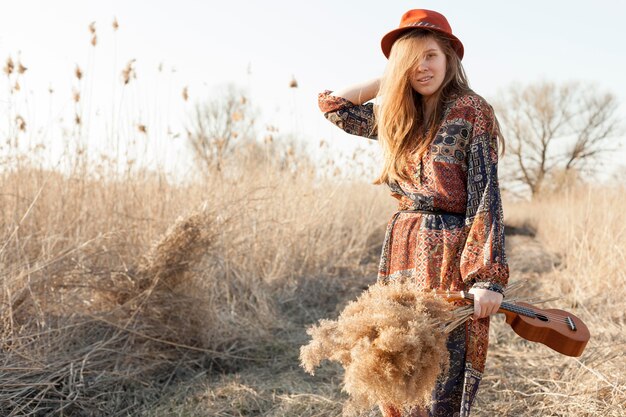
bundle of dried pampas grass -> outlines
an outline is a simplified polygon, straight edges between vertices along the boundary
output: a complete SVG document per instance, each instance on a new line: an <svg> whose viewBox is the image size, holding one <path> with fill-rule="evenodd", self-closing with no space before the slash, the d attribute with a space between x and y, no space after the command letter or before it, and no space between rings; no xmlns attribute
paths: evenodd
<svg viewBox="0 0 626 417"><path fill-rule="evenodd" d="M378 404L390 405L402 410L416 406L428 407L432 400L431 395L440 374L447 372L449 357L446 342L448 333L468 320L473 314L473 305L455 306L436 293L416 290L415 284L401 280L395 280L384 284L380 283L371 286L356 300L348 304L337 320L323 320L306 331L313 339L300 350L301 366L312 375L323 359L339 362L345 370L343 388L351 397L345 408L346 415L370 409ZM508 302L523 300L535 304L541 301L510 297L522 287L522 282L518 281L507 286L506 295Z"/></svg>
<svg viewBox="0 0 626 417"><path fill-rule="evenodd" d="M323 320L306 331L313 338L300 352L301 364L307 372L314 374L314 370L324 359L339 362L345 370L343 388L351 397L346 407L347 414L370 409L381 402L400 408L429 404L438 376L448 368L448 352L446 346L447 335L444 330L445 325L454 321L453 306L433 294L416 290L415 284L393 281L386 284L375 284L344 309L337 320Z"/></svg>

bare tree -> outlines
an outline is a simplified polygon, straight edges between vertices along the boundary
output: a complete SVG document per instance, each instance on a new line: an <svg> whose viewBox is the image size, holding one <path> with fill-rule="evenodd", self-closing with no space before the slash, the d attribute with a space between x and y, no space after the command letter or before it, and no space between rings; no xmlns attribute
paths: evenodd
<svg viewBox="0 0 626 417"><path fill-rule="evenodd" d="M507 152L512 163L508 172L510 179L527 186L533 197L540 193L549 178L558 175L567 178L569 173L593 170L593 164L598 162L602 154L614 149L609 142L619 123L616 113L618 102L613 94L599 92L594 86L577 83L567 83L560 85L550 82L541 82L527 86L512 85L500 96L495 105L507 143Z"/></svg>
<svg viewBox="0 0 626 417"><path fill-rule="evenodd" d="M192 117L191 126L187 128L188 139L197 161L203 169L222 171L226 157L235 149L235 143L244 141L250 138L255 119L251 105L244 92L232 85L228 85L222 92L217 92L216 96L210 100L203 103L196 103Z"/></svg>

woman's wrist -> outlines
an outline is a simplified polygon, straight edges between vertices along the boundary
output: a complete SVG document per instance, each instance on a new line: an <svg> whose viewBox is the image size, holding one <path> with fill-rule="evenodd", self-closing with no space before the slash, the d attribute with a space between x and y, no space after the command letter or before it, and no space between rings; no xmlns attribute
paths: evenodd
<svg viewBox="0 0 626 417"><path fill-rule="evenodd" d="M377 96L380 85L380 78L375 78L370 80L350 86L344 88L333 92L332 95L344 98L348 100L354 104L359 105L371 100Z"/></svg>
<svg viewBox="0 0 626 417"><path fill-rule="evenodd" d="M500 294L504 297L504 288L499 284L493 282L485 281L481 281L479 282L475 282L472 287L472 288L477 289L483 289L499 293Z"/></svg>

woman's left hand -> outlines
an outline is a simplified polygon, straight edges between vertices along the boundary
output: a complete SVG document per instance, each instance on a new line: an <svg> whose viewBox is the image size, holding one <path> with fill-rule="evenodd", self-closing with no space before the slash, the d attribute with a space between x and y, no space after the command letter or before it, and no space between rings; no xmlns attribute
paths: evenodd
<svg viewBox="0 0 626 417"><path fill-rule="evenodd" d="M503 299L503 295L497 292L485 289L472 288L468 292L474 295L474 318L477 319L487 317L497 312Z"/></svg>

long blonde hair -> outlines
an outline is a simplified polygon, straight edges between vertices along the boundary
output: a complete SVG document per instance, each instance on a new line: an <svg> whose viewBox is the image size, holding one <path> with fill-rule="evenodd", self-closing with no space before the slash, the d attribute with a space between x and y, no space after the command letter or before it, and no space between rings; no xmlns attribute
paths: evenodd
<svg viewBox="0 0 626 417"><path fill-rule="evenodd" d="M437 127L445 109L445 103L450 101L457 95L471 92L465 72L459 59L448 40L441 35L427 30L416 29L407 33L395 41L383 76L378 94L380 105L376 106L376 117L379 140L382 146L385 160L382 172L374 184L386 183L392 180L411 180L405 169L412 154L422 155L430 145L437 132ZM428 119L424 120L424 98L411 87L409 76L412 70L424 57L425 41L430 38L435 39L446 57L446 72L442 84L432 97L436 104Z"/></svg>

